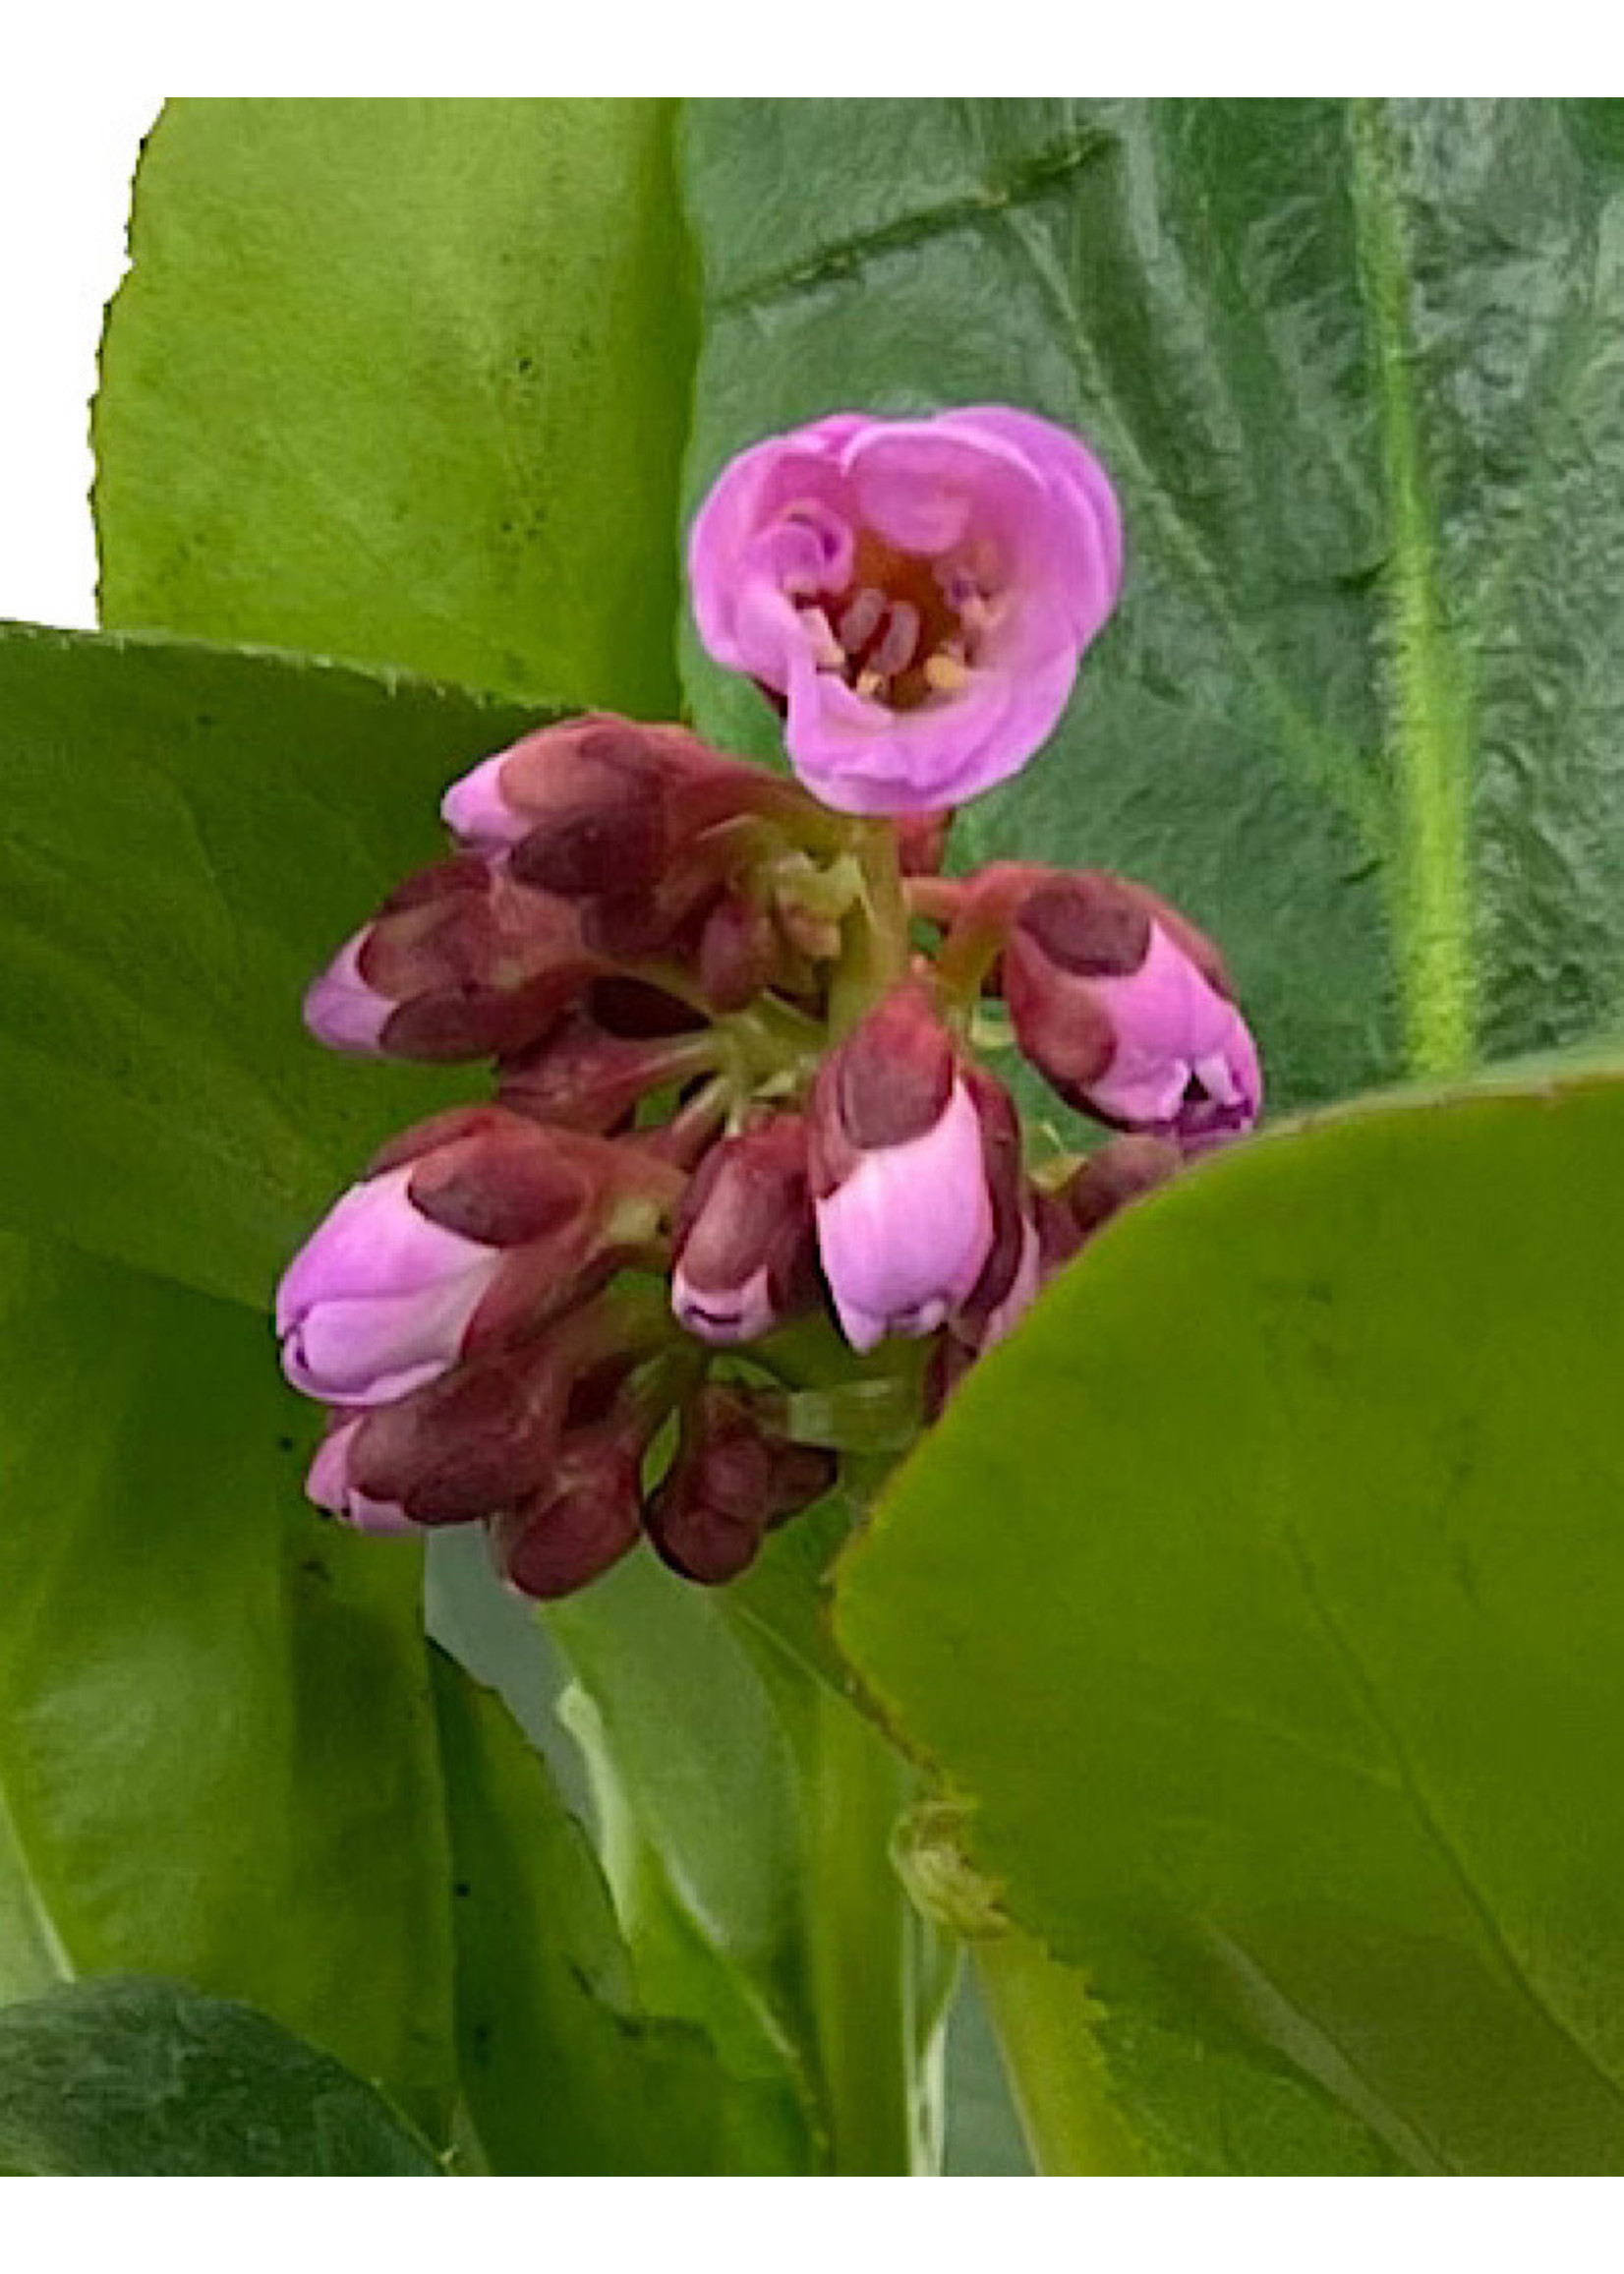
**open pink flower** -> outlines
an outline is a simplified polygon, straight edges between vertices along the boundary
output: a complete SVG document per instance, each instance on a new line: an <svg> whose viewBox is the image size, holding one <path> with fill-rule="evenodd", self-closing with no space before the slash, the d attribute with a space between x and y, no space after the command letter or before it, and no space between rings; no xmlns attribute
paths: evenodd
<svg viewBox="0 0 1624 2274"><path fill-rule="evenodd" d="M910 814L933 810L989 787L1017 770L1047 738L1067 705L1080 656L1107 618L1121 586L1122 545L1118 508L1105 471L1075 437L1030 413L991 405L910 420L840 414L755 445L726 466L694 520L689 554L696 617L704 645L721 664L749 674L786 705L786 748L801 779L825 803L851 813Z"/></svg>

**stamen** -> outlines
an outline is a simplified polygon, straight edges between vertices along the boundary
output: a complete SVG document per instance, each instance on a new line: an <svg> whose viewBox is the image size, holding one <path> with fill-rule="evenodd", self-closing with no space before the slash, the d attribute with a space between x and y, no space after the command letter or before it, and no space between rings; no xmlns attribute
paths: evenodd
<svg viewBox="0 0 1624 2274"><path fill-rule="evenodd" d="M870 663L883 678L890 678L902 671L912 660L918 644L921 621L919 611L904 599L892 603L883 638L871 654Z"/></svg>
<svg viewBox="0 0 1624 2274"><path fill-rule="evenodd" d="M858 591L839 620L838 635L842 649L849 655L863 648L878 629L886 608L886 595L872 586L865 586Z"/></svg>
<svg viewBox="0 0 1624 2274"><path fill-rule="evenodd" d="M881 674L870 668L859 673L854 690L859 697L865 699L872 699L878 695L884 684Z"/></svg>
<svg viewBox="0 0 1624 2274"><path fill-rule="evenodd" d="M847 653L836 636L823 608L804 608L797 611L798 620L812 641L815 662L821 669L843 671L847 661Z"/></svg>
<svg viewBox="0 0 1624 2274"><path fill-rule="evenodd" d="M972 674L963 661L948 652L942 651L927 657L922 667L926 680L932 689L943 692L955 692L966 683Z"/></svg>

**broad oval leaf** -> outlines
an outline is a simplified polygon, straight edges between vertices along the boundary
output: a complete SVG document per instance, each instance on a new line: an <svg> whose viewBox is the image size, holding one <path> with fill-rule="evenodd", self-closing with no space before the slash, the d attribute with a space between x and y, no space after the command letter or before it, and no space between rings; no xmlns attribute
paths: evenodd
<svg viewBox="0 0 1624 2274"><path fill-rule="evenodd" d="M686 183L705 277L688 506L731 451L834 407L911 411L999 399L1042 411L1089 437L1110 468L1126 508L1127 593L1046 755L959 819L957 854L1112 865L1170 894L1222 942L1258 1028L1276 1106L1354 1093L1405 1068L1433 1074L1584 1036L1616 1016L1624 983L1624 145L1607 106L1551 102L871 101L704 102L686 113ZM705 664L688 634L687 677L701 727L770 749L777 728L753 692Z"/></svg>
<svg viewBox="0 0 1624 2274"><path fill-rule="evenodd" d="M889 1714L968 1805L974 1859L1006 1887L1010 1910L1083 1971L1104 2012L1099 2039L1125 2114L1171 2169L1624 2173L1624 1830L1615 1785L1624 1726L1624 1471L1615 1420L1624 1239L1610 1198L1624 1156L1624 1077L1572 1077L1465 1096L1374 1105L1239 1147L1126 1212L1041 1299L1022 1330L979 1365L843 1563L837 1633Z"/></svg>
<svg viewBox="0 0 1624 2274"><path fill-rule="evenodd" d="M313 1431L307 1410L280 1381L261 1318L144 1275L6 1236L0 1239L0 1996L17 1999L71 1977L136 1969L250 2001L379 2083L439 2138L452 2097L449 1861L421 1630L421 1555L407 1545L352 1537L304 1506L299 1486Z"/></svg>
<svg viewBox="0 0 1624 2274"><path fill-rule="evenodd" d="M669 150L671 105L654 100L246 99L170 102L149 139L136 182L131 270L110 311L94 420L102 615L107 624L299 647L521 692L660 714L675 702L670 627L676 589L671 525L692 371L693 322Z"/></svg>
<svg viewBox="0 0 1624 2274"><path fill-rule="evenodd" d="M64 1989L0 2012L0 2174L13 2177L432 2177L440 2171L427 2145L367 2083L249 2007L156 1980L113 1980Z"/></svg>
<svg viewBox="0 0 1624 2274"><path fill-rule="evenodd" d="M374 676L315 661L168 641L75 635L0 626L0 1226L62 1237L82 1247L262 1308L297 1242L386 1133L457 1095L445 1073L355 1062L319 1049L300 1024L306 983L404 874L444 852L436 802L454 775L537 723L538 714L394 675Z"/></svg>

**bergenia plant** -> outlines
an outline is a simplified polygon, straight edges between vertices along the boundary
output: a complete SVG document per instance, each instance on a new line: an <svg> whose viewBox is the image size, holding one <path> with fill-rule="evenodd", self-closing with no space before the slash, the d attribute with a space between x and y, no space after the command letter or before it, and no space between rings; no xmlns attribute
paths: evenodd
<svg viewBox="0 0 1624 2274"><path fill-rule="evenodd" d="M1624 1144L1624 138L1607 103L916 101L176 100L146 140L93 414L100 631L0 628L0 2168L48 2172L766 2176L1624 2174L1624 1507L1616 1430Z"/></svg>
<svg viewBox="0 0 1624 2274"><path fill-rule="evenodd" d="M784 706L784 750L800 786L711 749L681 727L594 715L540 729L451 785L440 811L455 844L447 859L403 881L309 990L309 1025L337 1050L488 1065L493 1097L393 1138L313 1233L282 1280L277 1316L288 1379L329 1410L307 1488L319 1505L367 1530L481 1522L507 1583L544 1600L585 1588L642 1539L687 1579L724 1583L749 1565L768 1533L828 1494L845 1449L833 1333L890 1374L901 1436L930 1423L983 1348L1009 1334L1043 1284L1122 1204L1196 1152L1252 1129L1262 1100L1257 1054L1217 949L1143 883L1013 862L945 876L954 804L1036 759L1119 589L1121 518L1107 475L1084 441L1026 412L983 406L916 421L845 413L759 443L726 466L695 516L688 556L701 637ZM984 1006L1003 1004L1015 1047L1063 1101L1129 1136L1088 1154L1024 1134L1000 1063L980 1049ZM871 1366L852 1379L869 1402L884 1379Z"/></svg>

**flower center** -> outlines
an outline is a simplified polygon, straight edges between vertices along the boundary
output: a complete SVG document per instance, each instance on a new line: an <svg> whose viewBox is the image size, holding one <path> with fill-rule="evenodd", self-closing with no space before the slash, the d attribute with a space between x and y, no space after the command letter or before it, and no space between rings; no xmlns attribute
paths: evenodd
<svg viewBox="0 0 1624 2274"><path fill-rule="evenodd" d="M991 563L930 558L899 549L866 529L857 538L850 580L841 590L821 592L797 612L812 640L819 669L839 675L855 693L900 713L917 709L934 694L952 694L966 682L981 636L997 617L998 605L989 595Z"/></svg>

